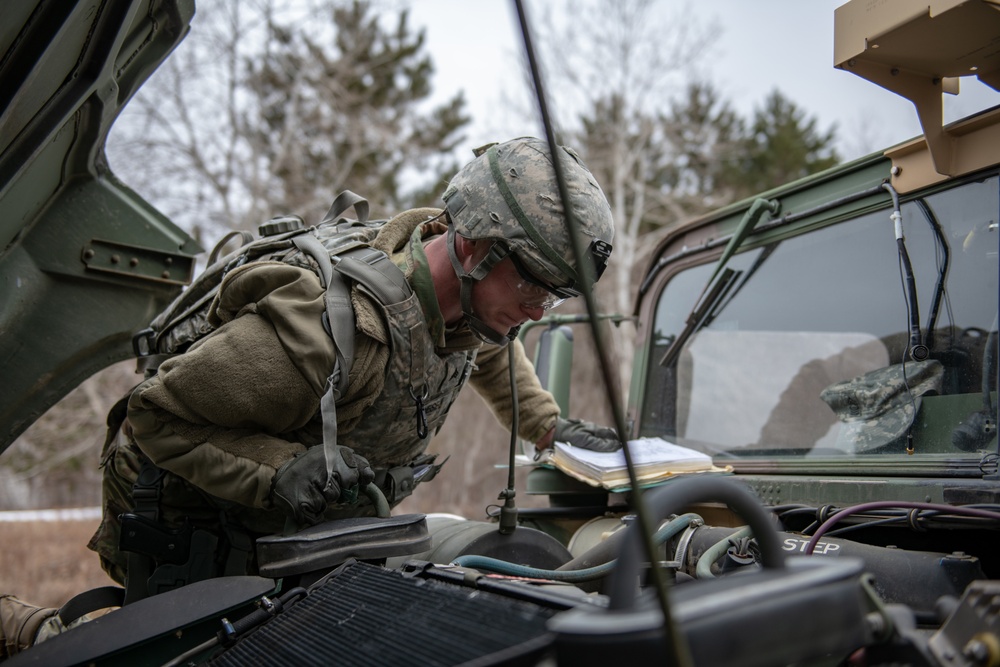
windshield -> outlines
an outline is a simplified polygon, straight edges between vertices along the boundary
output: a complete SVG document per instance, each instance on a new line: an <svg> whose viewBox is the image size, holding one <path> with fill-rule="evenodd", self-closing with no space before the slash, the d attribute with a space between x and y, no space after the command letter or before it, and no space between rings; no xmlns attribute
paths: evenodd
<svg viewBox="0 0 1000 667"><path fill-rule="evenodd" d="M901 207L906 254L912 267L913 289L909 288L888 208L734 255L727 266L736 272L730 288L670 364L661 365L668 345L684 330L684 322L716 265L708 263L681 271L669 281L656 304L655 337L641 419L641 435L664 435L721 458L906 456L908 450L918 453L978 456L993 440L966 433L971 414L989 410L983 394L984 365L995 360L998 275L998 180L995 176L905 203ZM908 350L921 345L930 349L928 359L919 362ZM919 314L919 327L913 327L913 302Z"/></svg>

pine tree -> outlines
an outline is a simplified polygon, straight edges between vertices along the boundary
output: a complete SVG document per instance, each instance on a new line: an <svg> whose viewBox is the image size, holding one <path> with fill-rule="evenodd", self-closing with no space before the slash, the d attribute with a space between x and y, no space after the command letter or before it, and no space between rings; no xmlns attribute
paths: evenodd
<svg viewBox="0 0 1000 667"><path fill-rule="evenodd" d="M688 85L683 98L671 102L669 116L662 118L665 139L671 148L672 163L663 170L662 188L667 185L669 195L675 199L677 207L686 213L688 217L709 211L732 201L734 194L725 178L729 166L737 157L742 145L745 123L712 85L706 82L693 82Z"/></svg>
<svg viewBox="0 0 1000 667"><path fill-rule="evenodd" d="M816 118L807 118L804 111L775 89L766 98L762 107L755 110L737 158L730 163L724 180L739 199L801 178L836 165L841 161L834 148L835 128L831 128L824 133L818 131Z"/></svg>
<svg viewBox="0 0 1000 667"><path fill-rule="evenodd" d="M351 189L392 211L408 203L401 178L411 168L430 170L430 183L443 184L444 157L462 138L458 131L468 122L461 93L426 114L418 108L431 94L432 61L424 52L424 31L411 31L406 10L400 13L391 29L385 29L368 2L357 0L346 6L328 2L324 7L330 23L318 26L284 25L269 17L267 51L259 61L250 62L247 84L254 103L245 118L245 133L259 159L267 160L272 175L271 198L275 206L291 212L320 215L340 190Z"/></svg>
<svg viewBox="0 0 1000 667"><path fill-rule="evenodd" d="M435 69L424 44L424 31L411 28L407 12L377 12L364 0L318 0L305 6L266 0L251 3L199 0L197 18L188 37L129 104L109 139L108 152L115 172L124 175L132 187L208 246L232 228L255 229L260 222L276 214L299 214L314 224L340 190L352 189L372 202L374 215L390 215L410 204L439 201L444 175L453 173L453 148L463 140L462 130L469 121L461 91L436 107L427 108Z"/></svg>

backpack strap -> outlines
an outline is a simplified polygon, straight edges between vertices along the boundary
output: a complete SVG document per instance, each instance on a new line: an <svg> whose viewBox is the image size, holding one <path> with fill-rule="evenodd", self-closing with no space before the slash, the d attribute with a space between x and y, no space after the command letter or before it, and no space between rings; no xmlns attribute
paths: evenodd
<svg viewBox="0 0 1000 667"><path fill-rule="evenodd" d="M333 272L333 262L329 252L317 238L312 234L305 232L291 238L292 243L304 254L313 259L316 263L318 267L320 279L324 287L329 286Z"/></svg>
<svg viewBox="0 0 1000 667"><path fill-rule="evenodd" d="M248 245L254 240L253 235L246 231L239 230L235 230L228 233L221 238L213 249L208 260L207 266L213 265L219 258L224 247L234 238L240 238L240 247Z"/></svg>
<svg viewBox="0 0 1000 667"><path fill-rule="evenodd" d="M334 221L343 213L352 207L354 208L357 215L357 220L361 222L367 222L369 215L369 204L366 199L349 190L344 190L334 200L329 211L323 219L321 224Z"/></svg>
<svg viewBox="0 0 1000 667"><path fill-rule="evenodd" d="M350 249L342 255L331 258L328 253L324 253L335 269L326 284L326 311L323 316L337 353L337 362L326 384L326 390L320 400L320 413L323 419L323 448L325 455L328 481L333 470L334 448L337 444L337 401L347 389L347 382L354 359L354 335L356 323L348 278L362 285L385 306L408 299L412 291L402 270L383 252L367 246Z"/></svg>
<svg viewBox="0 0 1000 667"><path fill-rule="evenodd" d="M402 270L392 262L385 252L366 246L353 249L344 253L335 267L336 271L362 284L384 305L399 303L409 297L412 290Z"/></svg>
<svg viewBox="0 0 1000 667"><path fill-rule="evenodd" d="M350 298L350 288L342 278L334 273L334 259L320 241L313 234L306 233L295 236L292 240L298 249L315 261L319 269L320 280L325 289L325 308L323 324L333 341L336 354L336 362L331 376L338 399L346 390L349 372L353 362L354 346L355 317Z"/></svg>

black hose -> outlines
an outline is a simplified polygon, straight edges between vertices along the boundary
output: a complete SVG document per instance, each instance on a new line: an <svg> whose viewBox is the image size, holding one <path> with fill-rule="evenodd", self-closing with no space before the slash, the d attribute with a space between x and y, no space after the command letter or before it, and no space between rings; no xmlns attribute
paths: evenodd
<svg viewBox="0 0 1000 667"><path fill-rule="evenodd" d="M306 596L307 592L304 588L298 587L290 590L271 602L271 604L260 607L242 618L231 624L232 630L229 639L237 637L283 611L285 605L297 598Z"/></svg>
<svg viewBox="0 0 1000 667"><path fill-rule="evenodd" d="M723 502L747 522L760 546L763 567L777 569L784 568L785 556L772 517L749 491L735 481L722 477L697 476L676 479L648 493L649 510L657 516L665 516L678 511L692 504L702 502ZM638 576L642 550L641 526L637 523L628 528L623 544L618 566L613 572L610 589L610 610L629 610L635 602L635 582Z"/></svg>
<svg viewBox="0 0 1000 667"><path fill-rule="evenodd" d="M909 313L909 354L914 361L922 361L928 357L928 348L923 345L921 329L919 319L919 309L914 274L909 256L903 238L897 238L897 247L905 278L906 295L908 302L907 309Z"/></svg>
<svg viewBox="0 0 1000 667"><path fill-rule="evenodd" d="M933 341L939 310L945 291L945 287L950 259L950 248L934 213L923 199L919 199L915 202L932 228L942 255L936 285L929 312L925 343L929 349L933 347Z"/></svg>
<svg viewBox="0 0 1000 667"><path fill-rule="evenodd" d="M888 183L883 183L882 187L891 195L893 206L893 211L890 217L893 221L898 253L905 280L904 289L907 302L907 311L909 315L909 340L908 351L911 358L916 361L923 361L929 356L929 349L923 344L919 318L919 311L915 279L910 259L906 248L904 235L902 229L902 218L899 197L895 189Z"/></svg>
<svg viewBox="0 0 1000 667"><path fill-rule="evenodd" d="M279 613L283 610L284 606L295 599L307 595L306 588L296 587L288 591L276 599L272 601L265 597L261 599L269 604L259 608L233 623L229 623L227 619L222 619L223 629L212 637L168 661L161 667L177 667L182 664L189 664L193 659L216 646L230 644L241 635Z"/></svg>

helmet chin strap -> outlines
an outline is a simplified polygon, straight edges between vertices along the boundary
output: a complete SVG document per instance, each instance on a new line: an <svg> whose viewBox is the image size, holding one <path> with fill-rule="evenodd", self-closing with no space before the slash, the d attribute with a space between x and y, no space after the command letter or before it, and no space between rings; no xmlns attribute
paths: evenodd
<svg viewBox="0 0 1000 667"><path fill-rule="evenodd" d="M454 226L450 226L447 233L447 246L449 257L456 274L460 281L460 301L463 315L473 333L483 341L492 344L502 346L507 344L516 337L520 327L514 327L505 334L497 331L474 315L472 305L472 291L474 283L481 281L491 271L493 267L507 255L508 251L501 244L494 242L486 256L475 265L470 271L466 271L458 257L455 248L456 233Z"/></svg>

